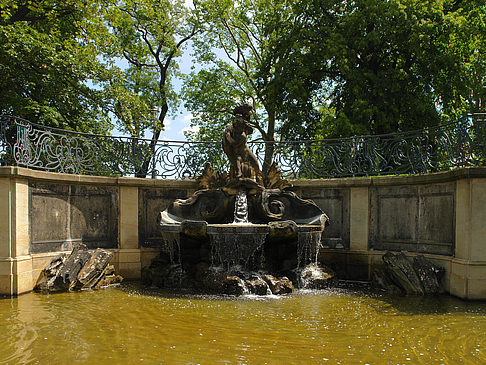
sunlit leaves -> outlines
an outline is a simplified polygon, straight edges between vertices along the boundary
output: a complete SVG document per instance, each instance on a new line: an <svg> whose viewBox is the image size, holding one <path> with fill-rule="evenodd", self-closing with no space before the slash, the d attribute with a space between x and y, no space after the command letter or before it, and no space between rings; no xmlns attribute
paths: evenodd
<svg viewBox="0 0 486 365"><path fill-rule="evenodd" d="M78 38L81 31L79 20L89 15L92 6L91 2L63 1L46 1L36 2L9 1L0 3L0 109L29 119L33 121L65 128L90 131L105 132L108 124L102 113L102 98L100 94L87 86L87 81L90 77L90 69L96 61L95 56L84 50L78 42Z"/></svg>

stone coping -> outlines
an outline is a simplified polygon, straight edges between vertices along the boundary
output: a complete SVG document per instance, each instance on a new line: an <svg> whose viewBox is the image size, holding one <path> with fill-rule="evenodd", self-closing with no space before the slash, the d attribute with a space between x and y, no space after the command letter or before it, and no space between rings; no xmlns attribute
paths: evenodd
<svg viewBox="0 0 486 365"><path fill-rule="evenodd" d="M464 168L459 168L448 171L444 171L432 173L409 175L377 176L371 177L349 177L325 179L291 180L294 187L302 188L309 187L323 187L327 188L338 187L366 187L375 186L398 185L409 185L446 182L463 179L478 178L486 178L486 167L468 167Z"/></svg>
<svg viewBox="0 0 486 365"><path fill-rule="evenodd" d="M324 179L289 180L296 188L315 187L329 188L338 187L362 187L396 185L408 185L445 182L471 178L486 178L486 166L482 167L473 167L459 168L448 171L411 175L360 177L348 177ZM184 180L164 179L155 179L124 177L109 177L86 175L80 175L50 172L35 170L27 168L11 166L0 166L0 177L12 177L31 180L65 183L92 184L118 186L124 186L164 188L172 187L193 189L197 189L197 184L195 180L191 179Z"/></svg>
<svg viewBox="0 0 486 365"><path fill-rule="evenodd" d="M37 181L65 183L73 183L93 185L124 186L165 188L169 187L194 189L198 188L195 180L153 179L126 177L110 177L87 175L80 175L40 171L21 167L0 166L0 178L5 177L12 177Z"/></svg>

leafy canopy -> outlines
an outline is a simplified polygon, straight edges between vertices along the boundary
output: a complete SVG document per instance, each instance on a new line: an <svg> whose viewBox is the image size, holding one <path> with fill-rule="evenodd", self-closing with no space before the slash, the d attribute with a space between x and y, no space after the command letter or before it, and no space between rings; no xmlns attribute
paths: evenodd
<svg viewBox="0 0 486 365"><path fill-rule="evenodd" d="M88 82L93 75L92 71L98 68L97 54L90 49L85 48L80 36L84 19L88 18L98 7L97 2L85 1L81 2L65 0L58 1L46 0L36 2L17 0L0 0L0 111L17 115L35 122L63 128L100 132L106 132L109 126L108 120L103 113L103 98L100 92L89 87Z"/></svg>

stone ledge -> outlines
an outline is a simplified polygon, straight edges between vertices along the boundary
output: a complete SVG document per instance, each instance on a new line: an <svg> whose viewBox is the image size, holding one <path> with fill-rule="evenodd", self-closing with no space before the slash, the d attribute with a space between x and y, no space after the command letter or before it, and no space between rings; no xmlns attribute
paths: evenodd
<svg viewBox="0 0 486 365"><path fill-rule="evenodd" d="M290 180L295 188L316 187L326 188L347 187L357 187L391 185L403 184L407 185L453 181L461 179L482 178L486 178L486 167L465 167L441 172L410 175L386 176L362 177L349 177L324 179ZM22 167L12 166L0 166L0 177L15 177L43 181L67 183L92 184L145 187L166 188L175 187L191 189L197 189L197 184L195 180L154 179L128 177L109 177L90 175L80 175L41 171Z"/></svg>
<svg viewBox="0 0 486 365"><path fill-rule="evenodd" d="M480 178L486 178L486 167L467 167L465 168L459 168L448 171L444 171L432 173L409 175L380 176L366 177L351 177L320 179L298 180L291 180L291 183L297 188L313 187L328 188L345 188L369 186L404 185L409 185L446 182L463 179Z"/></svg>
<svg viewBox="0 0 486 365"><path fill-rule="evenodd" d="M89 185L93 184L111 186L129 186L140 187L169 188L174 187L190 189L197 189L197 184L195 180L152 179L128 177L110 177L90 175L79 175L63 173L49 172L14 166L0 166L0 178L4 177L28 179L30 181L36 181L49 182L83 184Z"/></svg>

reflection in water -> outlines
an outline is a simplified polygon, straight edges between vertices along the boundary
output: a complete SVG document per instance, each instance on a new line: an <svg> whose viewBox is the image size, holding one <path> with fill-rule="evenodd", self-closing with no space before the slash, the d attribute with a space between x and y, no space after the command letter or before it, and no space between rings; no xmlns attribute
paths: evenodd
<svg viewBox="0 0 486 365"><path fill-rule="evenodd" d="M209 363L249 364L258 363L331 363L335 364L364 363L486 363L486 303L471 303L452 298L393 297L376 294L372 295L346 290L320 291L304 291L285 297L252 297L240 298L173 295L128 284L121 287L92 292L48 295L28 294L12 299L0 299L0 364L18 364L39 363L43 364L90 363L102 364L163 363L174 364Z"/></svg>

